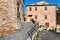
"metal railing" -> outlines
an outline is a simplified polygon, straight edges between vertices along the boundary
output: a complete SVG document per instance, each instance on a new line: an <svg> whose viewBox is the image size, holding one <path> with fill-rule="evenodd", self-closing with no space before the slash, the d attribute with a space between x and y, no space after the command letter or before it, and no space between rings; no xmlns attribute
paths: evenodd
<svg viewBox="0 0 60 40"><path fill-rule="evenodd" d="M32 28L29 32L28 30L28 35L31 39L32 40L32 37L35 32L37 32L38 28L37 26L36 28L36 25L33 27Z"/></svg>

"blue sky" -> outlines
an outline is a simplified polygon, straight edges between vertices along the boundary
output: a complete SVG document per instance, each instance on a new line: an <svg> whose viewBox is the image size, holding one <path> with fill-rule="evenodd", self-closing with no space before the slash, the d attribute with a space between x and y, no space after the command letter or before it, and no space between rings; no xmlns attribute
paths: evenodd
<svg viewBox="0 0 60 40"><path fill-rule="evenodd" d="M40 0L24 0L24 13L26 10L26 5L27 5L34 3L42 1ZM44 1L50 4L58 4L56 5L60 7L60 0L46 0Z"/></svg>

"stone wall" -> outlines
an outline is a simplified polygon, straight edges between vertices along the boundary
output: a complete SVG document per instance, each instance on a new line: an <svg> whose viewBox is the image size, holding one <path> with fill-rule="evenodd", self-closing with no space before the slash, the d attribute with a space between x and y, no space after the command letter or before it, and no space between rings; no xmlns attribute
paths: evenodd
<svg viewBox="0 0 60 40"><path fill-rule="evenodd" d="M30 6L27 6L27 12L26 10L27 15L26 13L27 17L26 15L27 19L27 21L28 21L32 18L35 20L39 22L39 26L42 25L46 26L44 25L46 24L44 23L49 22L49 27L53 27L52 26L56 27L56 6L46 6L47 8L47 10L45 10L45 6L37 6L37 10L36 12L35 9L36 6L31 6L32 10L30 12L29 9ZM28 15L32 15L32 16L31 18L29 17L28 16ZM37 19L35 19L35 15L37 15ZM47 19L45 19L45 14L47 17Z"/></svg>
<svg viewBox="0 0 60 40"><path fill-rule="evenodd" d="M1 33L5 34L2 32L9 32L9 31L14 29L18 29L17 26L17 1L15 0L0 0L0 33Z"/></svg>
<svg viewBox="0 0 60 40"><path fill-rule="evenodd" d="M24 22L24 15L23 17L24 13L24 4L23 0L20 0L20 3L19 8L20 6L19 10L20 14L21 22Z"/></svg>
<svg viewBox="0 0 60 40"><path fill-rule="evenodd" d="M55 27L56 27L56 5L50 4L52 5L48 4L49 5L45 4L47 5L41 5L37 6L39 5L35 5L31 6L33 5L27 6L26 16L27 20L26 18L27 21L31 21L32 18L39 26L42 25L46 26L46 28L50 28ZM30 6L32 10L31 11L29 10ZM36 12L35 7L37 7L37 11ZM30 17L28 17L28 15L33 15ZM37 20L35 17L37 14ZM46 25L46 23L48 23L48 27ZM48 10L45 10L45 6L47 9ZM47 18L45 18L46 15Z"/></svg>

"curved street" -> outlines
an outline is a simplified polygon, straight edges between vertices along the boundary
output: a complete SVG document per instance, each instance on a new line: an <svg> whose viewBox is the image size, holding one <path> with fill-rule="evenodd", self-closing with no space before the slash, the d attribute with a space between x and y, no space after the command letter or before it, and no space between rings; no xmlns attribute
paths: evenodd
<svg viewBox="0 0 60 40"><path fill-rule="evenodd" d="M46 31L45 32L41 32L39 33L40 35L39 40L60 40L60 34L52 32Z"/></svg>

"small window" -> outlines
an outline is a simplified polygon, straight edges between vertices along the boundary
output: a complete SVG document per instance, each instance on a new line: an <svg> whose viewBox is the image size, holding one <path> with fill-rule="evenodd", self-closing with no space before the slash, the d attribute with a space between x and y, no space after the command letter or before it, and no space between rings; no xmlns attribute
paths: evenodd
<svg viewBox="0 0 60 40"><path fill-rule="evenodd" d="M17 15L18 19L20 17L20 13L18 11Z"/></svg>
<svg viewBox="0 0 60 40"><path fill-rule="evenodd" d="M37 11L37 7L35 7L35 11Z"/></svg>
<svg viewBox="0 0 60 40"><path fill-rule="evenodd" d="M32 15L28 15L28 17L32 17Z"/></svg>
<svg viewBox="0 0 60 40"><path fill-rule="evenodd" d="M47 7L45 7L45 10L47 10Z"/></svg>
<svg viewBox="0 0 60 40"><path fill-rule="evenodd" d="M35 15L35 19L37 19L37 15Z"/></svg>
<svg viewBox="0 0 60 40"><path fill-rule="evenodd" d="M19 2L17 2L17 6L19 6Z"/></svg>
<svg viewBox="0 0 60 40"><path fill-rule="evenodd" d="M19 7L17 7L17 12L19 12Z"/></svg>
<svg viewBox="0 0 60 40"><path fill-rule="evenodd" d="M30 6L29 8L30 12L32 10Z"/></svg>
<svg viewBox="0 0 60 40"><path fill-rule="evenodd" d="M45 19L47 19L47 15L45 15Z"/></svg>

